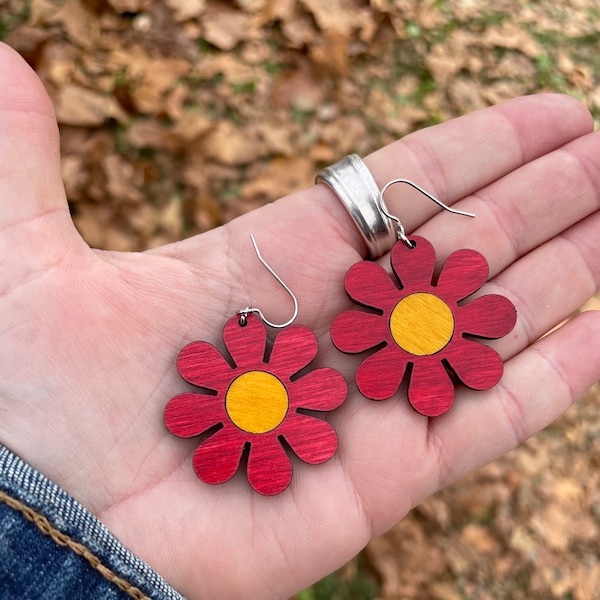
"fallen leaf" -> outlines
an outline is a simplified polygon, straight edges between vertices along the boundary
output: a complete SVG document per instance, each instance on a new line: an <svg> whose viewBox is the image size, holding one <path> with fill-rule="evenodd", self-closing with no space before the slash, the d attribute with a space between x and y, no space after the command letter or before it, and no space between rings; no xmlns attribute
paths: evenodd
<svg viewBox="0 0 600 600"><path fill-rule="evenodd" d="M206 9L206 0L165 0L165 3L173 10L177 21L185 21L191 19L195 19L201 16Z"/></svg>
<svg viewBox="0 0 600 600"><path fill-rule="evenodd" d="M260 142L249 128L241 129L227 121L221 121L199 141L199 147L204 157L222 164L231 166L246 164L255 160L263 152Z"/></svg>
<svg viewBox="0 0 600 600"><path fill-rule="evenodd" d="M51 22L58 23L64 26L71 40L83 48L92 48L96 43L100 33L98 21L94 14L87 10L82 2L78 0L65 0L60 9L52 15Z"/></svg>
<svg viewBox="0 0 600 600"><path fill-rule="evenodd" d="M460 539L463 544L470 547L480 554L489 554L498 549L498 541L489 532L486 528L476 524L469 524L464 527L460 534Z"/></svg>
<svg viewBox="0 0 600 600"><path fill-rule="evenodd" d="M500 27L491 27L487 29L480 39L480 43L486 47L497 47L517 50L531 58L541 55L541 49L539 44L532 35L522 28L516 22L512 21L504 21Z"/></svg>
<svg viewBox="0 0 600 600"><path fill-rule="evenodd" d="M97 93L97 92L75 85L66 85L60 88L56 101L56 113L58 121L63 124L92 127L101 125L111 118L123 123L127 122L127 116L121 108L114 97Z"/></svg>
<svg viewBox="0 0 600 600"><path fill-rule="evenodd" d="M104 157L102 165L104 174L106 178L106 188L112 199L119 202L141 202L143 198L141 191L143 181L139 173L136 172L132 164L116 154L110 154Z"/></svg>
<svg viewBox="0 0 600 600"><path fill-rule="evenodd" d="M144 0L108 0L108 2L117 13L138 13L142 8Z"/></svg>
<svg viewBox="0 0 600 600"><path fill-rule="evenodd" d="M247 14L223 4L219 5L212 5L206 12L202 20L202 27L204 39L220 49L225 51L234 49L240 41L248 38L250 25L250 18Z"/></svg>

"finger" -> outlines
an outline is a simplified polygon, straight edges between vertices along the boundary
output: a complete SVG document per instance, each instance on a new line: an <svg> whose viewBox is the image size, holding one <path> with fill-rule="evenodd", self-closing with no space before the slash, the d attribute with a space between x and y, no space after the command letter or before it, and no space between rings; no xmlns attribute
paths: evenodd
<svg viewBox="0 0 600 600"><path fill-rule="evenodd" d="M507 452L549 424L561 414L595 382L600 378L600 312L591 311L583 314L513 358L507 363L503 379L495 388L485 393L467 393L448 414L431 422L428 432L428 445L434 464L439 465L439 476L433 486L438 489ZM424 490L424 495L431 493L434 489Z"/></svg>
<svg viewBox="0 0 600 600"><path fill-rule="evenodd" d="M593 121L589 112L582 104L567 96L555 95L539 95L519 98L490 108L480 110L440 125L419 131L367 157L366 161L380 187L393 178L408 178L449 204L470 194L523 165L593 130ZM393 213L399 216L407 229L411 230L441 209L417 193L414 195L403 186L393 186L386 195L386 202Z"/></svg>
<svg viewBox="0 0 600 600"><path fill-rule="evenodd" d="M67 214L67 204L60 176L59 142L58 129L51 102L37 76L17 53L4 44L0 43L0 199L0 227L7 227L61 210Z"/></svg>
<svg viewBox="0 0 600 600"><path fill-rule="evenodd" d="M587 218L533 251L504 271L483 289L482 293L498 293L510 298L516 307L518 316L516 326L507 337L495 343L494 347L506 358L513 356L528 346L549 330L563 321L600 289L600 235L600 212L596 212Z"/></svg>
<svg viewBox="0 0 600 600"><path fill-rule="evenodd" d="M16 288L23 281L30 281L32 272L39 273L66 259L72 249L82 250L87 248L74 228L69 212L60 172L59 141L58 130L51 103L39 79L20 56L4 44L0 43L0 232L0 262L3 293Z"/></svg>
<svg viewBox="0 0 600 600"><path fill-rule="evenodd" d="M455 205L478 215L473 219L440 213L417 230L418 234L430 239L436 248L438 262L455 249L466 247L477 250L486 256L492 276L520 257L600 208L600 151L600 133L592 133L578 139L523 166Z"/></svg>

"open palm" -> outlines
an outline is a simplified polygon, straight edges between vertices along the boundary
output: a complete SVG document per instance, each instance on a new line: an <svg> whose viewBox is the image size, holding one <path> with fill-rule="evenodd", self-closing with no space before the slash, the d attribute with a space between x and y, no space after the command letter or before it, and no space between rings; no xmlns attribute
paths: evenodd
<svg viewBox="0 0 600 600"><path fill-rule="evenodd" d="M374 535L388 528L424 497L500 455L549 423L600 376L600 315L586 312L549 336L539 339L597 291L600 278L600 140L584 107L567 97L543 96L519 99L413 134L365 159L380 185L395 177L408 177L450 204L477 213L475 221L447 215L425 200L406 202L406 190L392 188L385 199L407 228L432 241L440 262L457 248L474 248L487 257L491 276L483 291L506 295L518 309L517 325L509 336L493 344L507 362L501 383L487 392L458 391L455 406L444 416L431 420L414 412L401 392L383 403L364 399L353 383L358 360L335 351L329 339L329 326L335 315L352 306L343 289L344 273L367 252L355 228L336 197L322 185L274 203L207 234L138 255L89 250L72 226L60 178L57 131L50 102L36 77L13 51L0 45L0 441L77 498L112 530L129 548L152 565L180 592L191 598L285 598L346 562ZM341 441L335 458L319 467L295 463L291 487L276 497L263 497L251 490L242 472L223 485L211 486L198 481L190 459L199 442L173 437L163 424L163 411L170 398L192 388L178 375L175 363L179 350L190 341L206 340L222 348L221 329L234 312L250 304L260 307L271 319L285 321L292 310L284 294L256 259L248 235L253 232L265 257L299 296L299 322L313 329L321 342L316 365L336 367L349 381L349 398L330 418Z"/></svg>

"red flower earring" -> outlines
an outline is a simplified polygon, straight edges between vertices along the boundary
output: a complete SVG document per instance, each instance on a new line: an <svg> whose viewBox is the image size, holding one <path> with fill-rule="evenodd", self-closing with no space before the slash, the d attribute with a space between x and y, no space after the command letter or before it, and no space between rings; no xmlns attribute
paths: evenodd
<svg viewBox="0 0 600 600"><path fill-rule="evenodd" d="M382 196L391 184L402 183L409 184L450 212L471 216L475 215L451 209L410 181L401 179L390 181L380 192L363 162L355 154L321 172L317 180L328 184L342 200L357 224L370 249L372 257L377 257L392 233L396 240L391 251L391 263L396 283L378 263L366 261L353 265L346 274L345 287L351 299L372 312L349 310L338 315L331 325L331 340L340 351L353 354L376 349L357 369L356 378L357 387L366 398L383 401L395 394L404 378L408 376L408 400L420 414L432 417L445 413L454 403L454 381L458 380L475 391L489 389L499 381L503 372L502 360L494 349L477 342L476 338L497 339L509 333L516 323L516 311L510 300L498 295L486 295L469 302L463 302L487 281L488 265L481 253L466 249L456 251L447 259L438 278L434 281L435 252L431 244L421 237L408 238L400 221L388 212Z"/></svg>
<svg viewBox="0 0 600 600"><path fill-rule="evenodd" d="M177 360L178 371L189 383L208 391L182 393L171 399L165 408L164 419L167 428L175 435L186 438L209 432L210 436L200 444L193 457L193 467L198 477L206 483L217 484L229 480L237 471L243 454L248 454L247 476L251 487L262 495L274 495L284 491L292 479L292 464L282 443L283 439L298 457L308 464L319 464L331 459L337 448L337 436L332 426L324 420L300 411L330 411L341 405L346 398L347 386L343 375L331 368L320 368L298 377L294 376L311 362L317 354L318 346L315 334L307 327L291 324L297 316L298 309L297 298L261 256L253 236L250 237L260 261L286 290L294 300L294 314L290 320L280 325L269 322L259 309L249 307L240 311L225 324L223 339L233 364L208 342L192 342L182 349ZM271 351L266 353L267 335L265 324L282 330L276 337Z"/></svg>

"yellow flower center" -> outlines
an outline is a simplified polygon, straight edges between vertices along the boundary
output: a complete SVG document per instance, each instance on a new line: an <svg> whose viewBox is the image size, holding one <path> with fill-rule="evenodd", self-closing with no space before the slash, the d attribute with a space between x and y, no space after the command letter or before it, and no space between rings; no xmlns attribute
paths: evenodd
<svg viewBox="0 0 600 600"><path fill-rule="evenodd" d="M400 347L411 354L419 356L430 355L437 353L446 346L452 337L454 330L454 318L451 310L445 302L435 295L428 293L414 293L402 299L393 309L390 320L390 328L393 338Z"/></svg>
<svg viewBox="0 0 600 600"><path fill-rule="evenodd" d="M283 421L287 413L289 402L286 388L278 378L266 372L260 371L249 371L236 378L231 384L226 394L225 404L226 410L230 418L237 427L249 433L265 433L274 429Z"/></svg>

